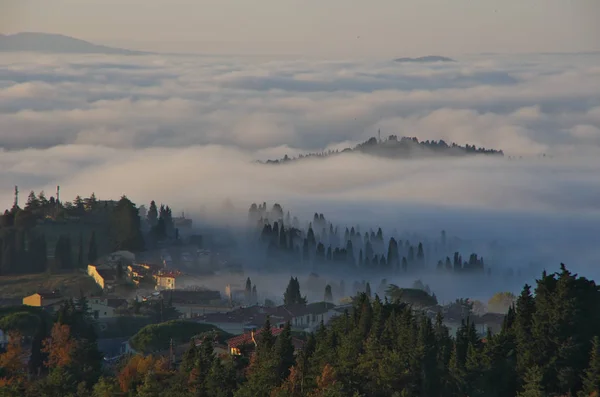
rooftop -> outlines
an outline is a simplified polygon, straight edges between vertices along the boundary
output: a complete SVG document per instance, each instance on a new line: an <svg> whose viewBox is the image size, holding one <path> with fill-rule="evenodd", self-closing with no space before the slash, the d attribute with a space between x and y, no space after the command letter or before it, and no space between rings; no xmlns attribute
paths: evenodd
<svg viewBox="0 0 600 397"><path fill-rule="evenodd" d="M180 290L177 289L173 290L161 291L160 294L163 299L169 299L175 304L199 304L221 299L221 295L219 291L205 290Z"/></svg>
<svg viewBox="0 0 600 397"><path fill-rule="evenodd" d="M37 292L37 294L39 294L42 299L61 299L63 298L59 292L55 291L50 292L46 291L42 292Z"/></svg>
<svg viewBox="0 0 600 397"><path fill-rule="evenodd" d="M230 348L235 347L252 344L253 342L252 337L254 332L248 332L241 335L236 336L227 340L226 343ZM283 328L276 328L272 327L271 330L273 336L277 336L283 332ZM262 331L262 329L258 329L254 334L254 339L258 338Z"/></svg>
<svg viewBox="0 0 600 397"><path fill-rule="evenodd" d="M117 276L117 272L115 269L97 268L96 269L97 273L105 280L116 280Z"/></svg>

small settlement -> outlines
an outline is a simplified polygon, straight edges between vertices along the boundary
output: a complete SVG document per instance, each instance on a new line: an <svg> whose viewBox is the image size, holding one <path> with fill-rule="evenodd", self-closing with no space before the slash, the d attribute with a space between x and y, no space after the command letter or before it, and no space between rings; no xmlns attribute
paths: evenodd
<svg viewBox="0 0 600 397"><path fill-rule="evenodd" d="M291 305L259 304L255 290L250 293L238 284L229 284L213 289L201 287L206 279L196 274L192 275L178 269L175 265L192 261L195 268L223 268L228 266L225 260L207 250L187 250L180 252L175 262L170 253L163 249L154 259L125 251L115 252L88 265L86 274L95 281L99 292L86 296L90 313L98 327L100 337L98 343L108 365L118 361L119 357L135 352L129 339L145 325L178 319L197 324L205 324L218 328L228 335L228 339L210 340L204 335L193 338L197 344L213 343L216 352L225 356L251 355L262 328L268 318L272 327L272 333L276 337L281 333L285 324L289 322L294 333L293 343L297 351L303 347L304 341L299 335L316 331L321 324L326 325L334 318L352 310L351 299L340 300L340 305L325 301ZM50 312L56 311L65 300L73 297L62 296L59 291L39 291L22 299L22 305L39 307ZM451 304L420 309L433 320L439 311L443 313L445 323L454 334L466 317L459 305ZM484 335L489 327L495 333L501 328L504 315L489 313L481 316L472 316L478 332ZM190 343L174 346L166 352L176 363ZM0 330L0 344L6 344L8 336ZM234 277L242 282L244 274L238 274ZM129 329L123 328L126 323L136 324Z"/></svg>

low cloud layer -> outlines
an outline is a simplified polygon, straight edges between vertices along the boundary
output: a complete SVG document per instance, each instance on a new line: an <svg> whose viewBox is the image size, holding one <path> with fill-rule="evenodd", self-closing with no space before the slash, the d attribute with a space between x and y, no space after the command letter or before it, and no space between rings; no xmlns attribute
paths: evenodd
<svg viewBox="0 0 600 397"><path fill-rule="evenodd" d="M545 55L513 57L484 56L461 59L454 64L408 65L385 61L352 61L336 62L254 58L57 56L21 55L4 56L0 63L0 190L1 208L12 205L12 187L19 184L23 201L29 190L52 192L61 184L63 199L95 192L100 198L116 198L125 193L140 205L153 199L171 204L177 211L196 212L204 205L217 205L228 197L242 214L251 202L276 201L307 216L316 211L329 213L340 222L420 229L433 233L445 227L475 238L479 235L509 239L520 232L540 255L564 250L566 262L576 249L582 264L589 264L596 253L592 236L600 234L600 178L600 55ZM394 134L502 149L513 158L393 161L353 155L275 166L255 164L254 160L296 155L306 151L345 147L377 134L380 128L383 136Z"/></svg>
<svg viewBox="0 0 600 397"><path fill-rule="evenodd" d="M228 58L149 56L137 57L21 55L5 56L0 63L0 146L7 149L44 148L68 144L88 144L119 148L182 147L211 144L227 145L250 151L280 148L282 152L324 148L342 141L360 141L372 136L381 128L383 134L415 135L422 139L440 139L500 148L513 155L565 152L575 147L596 148L600 145L600 72L598 55L533 55L514 58L494 56L464 58L452 64L410 65L384 61L317 61Z"/></svg>

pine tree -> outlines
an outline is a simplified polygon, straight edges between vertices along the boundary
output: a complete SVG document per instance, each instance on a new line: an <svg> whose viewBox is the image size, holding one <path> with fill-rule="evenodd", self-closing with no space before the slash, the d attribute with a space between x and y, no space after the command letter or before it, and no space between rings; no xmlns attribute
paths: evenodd
<svg viewBox="0 0 600 397"><path fill-rule="evenodd" d="M160 397L163 393L163 391L157 375L154 370L149 370L146 375L143 383L138 389L137 393L137 397Z"/></svg>
<svg viewBox="0 0 600 397"><path fill-rule="evenodd" d="M40 202L38 198L36 196L34 191L30 191L25 207L25 210L31 211L35 211L39 209L40 207Z"/></svg>
<svg viewBox="0 0 600 397"><path fill-rule="evenodd" d="M190 345L184 354L182 358L180 369L186 373L188 373L194 368L195 364L198 359L198 350L196 347L196 343L194 339L190 340Z"/></svg>
<svg viewBox="0 0 600 397"><path fill-rule="evenodd" d="M518 397L545 397L546 395L543 390L542 381L543 375L541 369L537 366L531 366L527 371L525 378L524 386L522 391L518 393Z"/></svg>
<svg viewBox="0 0 600 397"><path fill-rule="evenodd" d="M517 301L514 325L514 329L517 345L517 370L524 374L535 362L535 354L532 343L533 339L532 332L533 318L535 311L535 300L531 293L530 286L526 283Z"/></svg>
<svg viewBox="0 0 600 397"><path fill-rule="evenodd" d="M223 366L221 360L214 360L207 377L206 382L206 395L212 397L232 397L236 386L236 377L234 368L232 368L230 362Z"/></svg>
<svg viewBox="0 0 600 397"><path fill-rule="evenodd" d="M592 340L592 346L590 356L589 365L583 377L583 388L579 395L581 397L587 397L595 395L600 395L600 340L598 336L594 336Z"/></svg>
<svg viewBox="0 0 600 397"><path fill-rule="evenodd" d="M94 192L93 191L89 198L84 199L84 208L86 212L90 212L95 210L97 207L98 201Z"/></svg>

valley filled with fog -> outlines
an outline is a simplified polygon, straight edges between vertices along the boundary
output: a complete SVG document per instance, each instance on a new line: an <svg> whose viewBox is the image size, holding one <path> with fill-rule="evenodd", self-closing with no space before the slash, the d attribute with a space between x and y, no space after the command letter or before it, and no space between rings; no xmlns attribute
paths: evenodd
<svg viewBox="0 0 600 397"><path fill-rule="evenodd" d="M454 56L455 63L403 64L388 60L294 60L287 58L142 55L122 56L17 54L0 60L0 199L3 209L12 206L14 185L24 192L43 190L50 195L58 184L65 199L94 192L99 198L116 200L124 194L139 206L155 200L189 216L199 232L217 227L232 234L237 245L230 252L245 267L240 286L249 275L264 298L281 297L290 276L298 276L302 286L312 272L318 273L322 286L302 290L313 300L322 299L324 285L344 281L348 294L354 282L369 281L374 293L382 280L405 287L420 279L444 302L463 297L485 300L500 290L518 293L525 282L532 283L544 268L553 273L563 261L574 272L596 279L600 222L600 54ZM382 228L386 253L390 236L414 243L439 240L441 231L460 240L455 247L466 261L472 252L483 257L491 273L459 274L438 272L435 264L455 251L426 256L426 266L412 272L370 272L368 267L320 269L313 264L292 268L271 263L267 271L266 247L258 243L260 235L248 221L248 209L252 203L278 204L298 218L305 232L316 211L343 231L359 224L361 232ZM346 148L378 135L385 139L391 134L503 150L504 157L481 156L392 159L356 153L277 165L260 164L255 161ZM228 275L226 280L206 280L206 285L236 282ZM222 206L227 199L233 207Z"/></svg>

